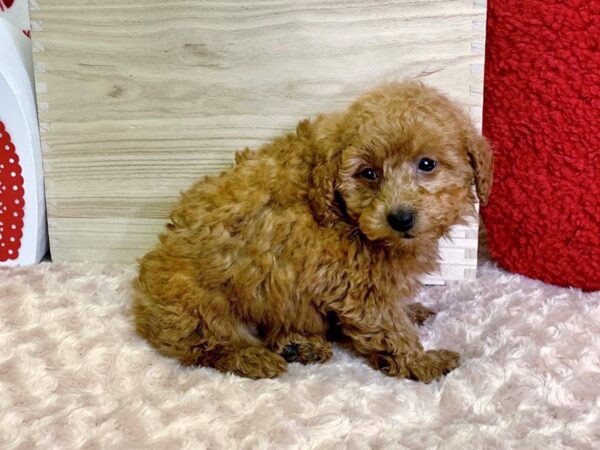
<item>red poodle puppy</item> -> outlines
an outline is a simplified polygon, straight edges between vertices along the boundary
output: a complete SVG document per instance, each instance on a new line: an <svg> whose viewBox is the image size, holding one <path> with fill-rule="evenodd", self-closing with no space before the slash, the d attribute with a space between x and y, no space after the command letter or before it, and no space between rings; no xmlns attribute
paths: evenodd
<svg viewBox="0 0 600 450"><path fill-rule="evenodd" d="M201 180L183 194L158 245L141 260L134 307L137 331L162 353L189 365L202 365L252 378L273 377L285 372L289 361L312 363L328 360L332 351L327 332L334 325L373 366L387 374L429 382L458 367L458 353L445 350L424 350L412 322L420 322L432 313L420 305L400 306L397 301L410 298L419 287L419 276L436 269L438 239L466 215L474 213L473 181L481 202L485 204L491 187L492 157L486 142L475 130L466 114L439 92L415 82L386 84L358 98L347 111L302 121L294 133L280 137L255 152L246 150L236 156L237 164L228 172Z"/></svg>

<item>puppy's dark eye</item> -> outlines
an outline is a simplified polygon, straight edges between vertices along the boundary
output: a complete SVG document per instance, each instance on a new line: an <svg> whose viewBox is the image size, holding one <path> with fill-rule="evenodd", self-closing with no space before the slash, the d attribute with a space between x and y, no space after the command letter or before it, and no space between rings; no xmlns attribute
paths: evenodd
<svg viewBox="0 0 600 450"><path fill-rule="evenodd" d="M372 181L377 179L377 174L375 170L371 168L365 168L360 174L361 176L366 179Z"/></svg>
<svg viewBox="0 0 600 450"><path fill-rule="evenodd" d="M426 157L420 160L418 165L419 169L420 170L424 172L430 172L436 167L437 163L436 161Z"/></svg>

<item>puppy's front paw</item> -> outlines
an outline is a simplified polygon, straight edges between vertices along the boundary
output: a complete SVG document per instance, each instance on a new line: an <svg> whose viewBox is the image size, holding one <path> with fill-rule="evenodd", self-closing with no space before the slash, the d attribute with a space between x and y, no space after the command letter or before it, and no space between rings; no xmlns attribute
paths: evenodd
<svg viewBox="0 0 600 450"><path fill-rule="evenodd" d="M458 353L446 350L431 350L421 354L417 357L409 357L398 355L374 354L370 356L370 361L372 365L386 375L412 379L426 383L429 383L438 378L450 372L458 366L460 357Z"/></svg>
<svg viewBox="0 0 600 450"><path fill-rule="evenodd" d="M411 370L412 378L423 382L428 383L450 372L459 366L460 357L458 353L447 350L432 350L425 352L423 358L416 360L412 365Z"/></svg>
<svg viewBox="0 0 600 450"><path fill-rule="evenodd" d="M370 354L369 361L372 366L386 375L404 378L410 378L410 372L404 360L395 355L383 354Z"/></svg>

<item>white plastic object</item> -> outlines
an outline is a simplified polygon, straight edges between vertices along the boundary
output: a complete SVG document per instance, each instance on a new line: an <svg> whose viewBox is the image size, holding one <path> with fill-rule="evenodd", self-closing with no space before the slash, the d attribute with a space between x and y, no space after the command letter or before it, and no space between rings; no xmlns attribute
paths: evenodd
<svg viewBox="0 0 600 450"><path fill-rule="evenodd" d="M13 249L10 254L0 252L0 265L25 265L37 263L45 256L48 247L41 150L34 87L31 41L17 28L0 17L0 120L6 128L0 141L5 142L7 132L19 159L10 163L18 164L21 172L24 204L17 202L21 208L22 220L22 234L16 253ZM0 200L3 204L0 208L0 250L8 245L15 246L14 235L9 228L13 214L14 200L8 205L7 195L1 195L21 183L16 182L14 186L6 183L6 177L11 175L14 171L6 166L6 160L0 169L5 171L1 179L5 180L0 189ZM6 144L0 148L0 152L10 152ZM18 172L13 177L18 178Z"/></svg>

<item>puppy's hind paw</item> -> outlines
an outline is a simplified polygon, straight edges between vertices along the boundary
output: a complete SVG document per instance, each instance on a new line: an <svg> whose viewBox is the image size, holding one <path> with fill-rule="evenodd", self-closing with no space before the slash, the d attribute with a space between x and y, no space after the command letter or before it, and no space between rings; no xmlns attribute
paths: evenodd
<svg viewBox="0 0 600 450"><path fill-rule="evenodd" d="M278 345L276 351L288 362L298 362L302 364L309 364L325 362L332 356L332 348L330 343L320 336L309 336L293 335L280 338L280 342L286 343Z"/></svg>

